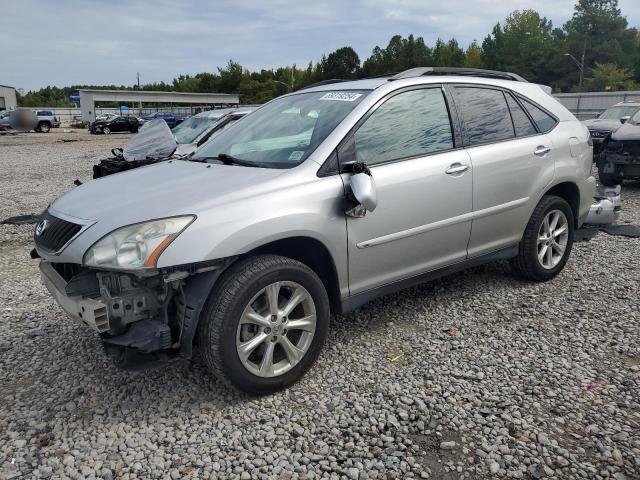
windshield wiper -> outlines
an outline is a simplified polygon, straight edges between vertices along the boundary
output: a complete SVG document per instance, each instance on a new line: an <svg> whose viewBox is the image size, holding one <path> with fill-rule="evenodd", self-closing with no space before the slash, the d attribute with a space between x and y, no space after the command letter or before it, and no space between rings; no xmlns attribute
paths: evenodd
<svg viewBox="0 0 640 480"><path fill-rule="evenodd" d="M186 159L190 161L201 162L206 162L209 160L218 160L226 165L237 165L249 167L254 167L259 165L256 163L237 158L227 154L221 153L216 156L196 157L191 157Z"/></svg>
<svg viewBox="0 0 640 480"><path fill-rule="evenodd" d="M218 154L217 158L223 162L224 164L229 165L234 164L244 166L255 166L255 162L248 161L234 157L228 154L222 153Z"/></svg>

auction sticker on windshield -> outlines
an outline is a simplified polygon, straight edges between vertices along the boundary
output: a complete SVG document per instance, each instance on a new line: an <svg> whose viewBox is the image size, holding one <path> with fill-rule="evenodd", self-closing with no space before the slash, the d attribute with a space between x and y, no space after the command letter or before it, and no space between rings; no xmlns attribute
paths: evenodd
<svg viewBox="0 0 640 480"><path fill-rule="evenodd" d="M329 92L320 98L319 100L349 101L350 102L354 101L362 95L361 93L349 92Z"/></svg>

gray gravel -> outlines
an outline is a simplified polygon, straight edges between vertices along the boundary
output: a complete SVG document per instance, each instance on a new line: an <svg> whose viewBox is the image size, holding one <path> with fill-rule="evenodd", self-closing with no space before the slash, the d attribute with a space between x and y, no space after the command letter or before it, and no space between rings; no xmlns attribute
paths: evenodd
<svg viewBox="0 0 640 480"><path fill-rule="evenodd" d="M148 372L120 372L109 363L95 334L66 318L40 284L35 261L29 260L32 227L0 226L0 478L236 478L456 479L461 478L640 478L640 351L639 276L640 241L600 234L589 242L576 244L569 265L558 278L547 284L526 283L513 276L506 264L492 264L374 301L356 312L333 319L328 344L317 365L300 382L284 392L261 398L248 398L221 386L196 362ZM92 163L129 136L90 137L84 132L65 134L59 131L50 133L0 137L0 217L42 211L53 198L72 187L73 179L88 180ZM640 183L625 185L623 221L640 224ZM62 138L79 140L63 144Z"/></svg>

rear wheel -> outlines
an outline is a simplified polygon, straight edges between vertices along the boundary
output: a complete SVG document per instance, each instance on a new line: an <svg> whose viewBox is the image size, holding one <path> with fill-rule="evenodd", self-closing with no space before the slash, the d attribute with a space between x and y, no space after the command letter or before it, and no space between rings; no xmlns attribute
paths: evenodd
<svg viewBox="0 0 640 480"><path fill-rule="evenodd" d="M564 267L569 258L573 242L574 216L570 206L563 198L546 194L541 200L533 212L520 243L518 256L512 260L512 265L519 274L529 279L540 282L549 280L557 275Z"/></svg>
<svg viewBox="0 0 640 480"><path fill-rule="evenodd" d="M284 388L298 380L311 366L319 355L327 335L329 319L329 300L323 284L316 274L304 264L288 258L274 255L261 255L242 260L234 265L220 278L201 315L198 336L202 358L209 369L219 378L242 391L252 394L265 394Z"/></svg>

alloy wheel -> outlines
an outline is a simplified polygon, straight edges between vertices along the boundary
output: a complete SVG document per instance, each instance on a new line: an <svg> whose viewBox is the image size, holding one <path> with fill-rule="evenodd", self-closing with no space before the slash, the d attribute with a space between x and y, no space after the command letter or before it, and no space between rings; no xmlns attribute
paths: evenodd
<svg viewBox="0 0 640 480"><path fill-rule="evenodd" d="M541 266L546 269L552 269L558 265L562 259L566 250L568 241L569 229L568 220L564 212L556 209L550 211L546 214L538 232L537 251L538 260Z"/></svg>
<svg viewBox="0 0 640 480"><path fill-rule="evenodd" d="M238 325L236 339L236 351L243 366L254 375L267 378L284 374L301 361L311 346L316 327L316 309L312 296L302 285L291 281L273 282L255 295L244 309Z"/></svg>

